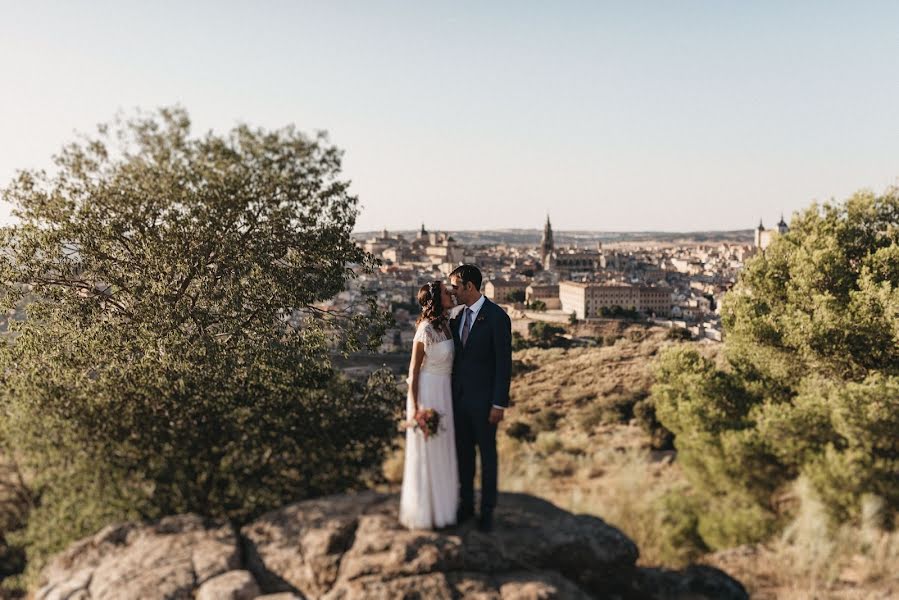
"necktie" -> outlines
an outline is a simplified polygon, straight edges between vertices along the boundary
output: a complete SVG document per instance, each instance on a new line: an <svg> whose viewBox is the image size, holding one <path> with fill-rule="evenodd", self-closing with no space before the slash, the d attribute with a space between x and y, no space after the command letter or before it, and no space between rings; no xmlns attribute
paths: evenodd
<svg viewBox="0 0 899 600"><path fill-rule="evenodd" d="M465 346L470 332L472 311L468 308L465 308L465 320L463 325L463 329L461 335L461 339L463 347Z"/></svg>

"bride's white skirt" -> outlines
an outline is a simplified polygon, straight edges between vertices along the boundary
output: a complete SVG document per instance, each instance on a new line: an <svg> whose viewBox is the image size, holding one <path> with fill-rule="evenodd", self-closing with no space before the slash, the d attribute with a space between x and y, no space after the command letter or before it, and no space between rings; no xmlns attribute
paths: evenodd
<svg viewBox="0 0 899 600"><path fill-rule="evenodd" d="M406 433L405 459L399 518L401 525L411 529L432 529L455 524L458 502L458 477L450 375L421 371L419 382L419 400L421 408L433 408L441 415L439 434L426 440L420 431L409 428ZM407 398L407 420L413 417L412 400L410 394Z"/></svg>

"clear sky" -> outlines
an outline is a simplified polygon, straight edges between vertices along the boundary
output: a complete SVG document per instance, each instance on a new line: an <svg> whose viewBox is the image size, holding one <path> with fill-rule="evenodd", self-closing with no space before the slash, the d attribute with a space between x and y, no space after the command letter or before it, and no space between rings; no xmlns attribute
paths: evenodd
<svg viewBox="0 0 899 600"><path fill-rule="evenodd" d="M270 128L292 123L307 131L329 130L332 141L346 151L344 169L363 205L357 229L414 229L424 221L430 229L480 229L541 226L548 211L556 229L639 230L750 229L763 217L767 226L814 200L842 199L861 187L880 191L899 182L899 2L751 1L688 2L461 1L173 2L0 0L0 186L5 186L17 168L44 167L64 142L123 111L181 103L190 113L198 131L226 129L241 121Z"/></svg>

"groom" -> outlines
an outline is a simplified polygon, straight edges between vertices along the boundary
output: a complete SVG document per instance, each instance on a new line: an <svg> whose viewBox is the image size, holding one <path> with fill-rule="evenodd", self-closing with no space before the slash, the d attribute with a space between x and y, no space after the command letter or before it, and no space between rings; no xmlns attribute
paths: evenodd
<svg viewBox="0 0 899 600"><path fill-rule="evenodd" d="M475 265L461 265L450 274L451 288L457 299L464 307L450 323L455 345L455 353L452 376L452 389L456 445L460 485L460 504L457 522L460 524L474 516L475 447L479 449L481 464L481 497L479 529L485 532L492 531L493 513L497 499L497 464L496 437L497 427L509 405L509 393L511 374L511 320L503 310L480 293L482 278L480 270Z"/></svg>

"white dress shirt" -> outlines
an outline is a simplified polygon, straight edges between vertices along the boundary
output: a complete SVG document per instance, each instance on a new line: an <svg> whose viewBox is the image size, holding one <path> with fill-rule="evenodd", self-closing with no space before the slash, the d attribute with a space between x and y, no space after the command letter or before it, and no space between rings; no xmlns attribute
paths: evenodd
<svg viewBox="0 0 899 600"><path fill-rule="evenodd" d="M460 313L460 322L459 335L461 339L465 324L466 317L465 312L466 308L472 312L470 319L471 319L469 329L469 337L474 326L479 312L483 306L486 300L486 296L483 295L473 304L469 307L463 307ZM501 410L505 410L504 407L493 405L493 407Z"/></svg>

